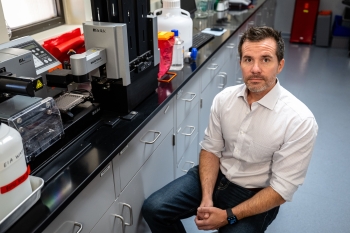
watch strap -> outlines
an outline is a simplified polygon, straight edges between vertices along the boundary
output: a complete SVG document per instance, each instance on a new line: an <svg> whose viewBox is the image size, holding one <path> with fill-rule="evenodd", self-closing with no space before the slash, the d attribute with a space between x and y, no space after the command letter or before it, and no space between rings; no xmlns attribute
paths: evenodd
<svg viewBox="0 0 350 233"><path fill-rule="evenodd" d="M229 209L226 209L227 215L227 220L230 225L235 224L238 220L237 218L233 213L231 208L227 208Z"/></svg>

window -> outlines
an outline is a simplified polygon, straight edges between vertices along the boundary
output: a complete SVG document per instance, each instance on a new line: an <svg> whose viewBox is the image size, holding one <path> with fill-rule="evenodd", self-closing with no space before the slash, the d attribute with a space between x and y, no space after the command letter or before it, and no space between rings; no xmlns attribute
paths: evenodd
<svg viewBox="0 0 350 233"><path fill-rule="evenodd" d="M63 11L63 7L62 0L1 0L2 5L4 13L4 17L8 25L12 31L12 35L11 39L19 38L20 37L37 33L55 27L62 25L65 23Z"/></svg>

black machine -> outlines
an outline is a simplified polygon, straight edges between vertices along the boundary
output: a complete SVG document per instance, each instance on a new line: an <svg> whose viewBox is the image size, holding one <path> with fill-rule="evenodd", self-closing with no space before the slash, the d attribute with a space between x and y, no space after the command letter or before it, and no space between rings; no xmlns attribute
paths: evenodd
<svg viewBox="0 0 350 233"><path fill-rule="evenodd" d="M127 114L152 93L156 90L158 84L157 79L159 56L157 37L157 26L156 17L147 15L150 10L150 0L91 0L93 23L84 23L85 40L86 48L90 49L94 47L105 48L107 55L106 67L100 67L97 75L92 74L92 91L97 102L101 103L102 109L106 111L116 113L120 115Z"/></svg>

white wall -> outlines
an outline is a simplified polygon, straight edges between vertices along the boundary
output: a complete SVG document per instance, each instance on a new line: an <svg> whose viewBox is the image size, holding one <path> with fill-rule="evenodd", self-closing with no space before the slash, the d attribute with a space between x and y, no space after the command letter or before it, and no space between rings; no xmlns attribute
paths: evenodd
<svg viewBox="0 0 350 233"><path fill-rule="evenodd" d="M0 3L0 44L3 43L8 42L9 40L7 32L6 25L4 17L3 10L1 2Z"/></svg>

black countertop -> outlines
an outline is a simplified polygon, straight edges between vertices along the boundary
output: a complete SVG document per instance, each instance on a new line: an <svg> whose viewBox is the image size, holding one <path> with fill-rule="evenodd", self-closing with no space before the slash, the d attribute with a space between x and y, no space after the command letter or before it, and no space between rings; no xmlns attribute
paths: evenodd
<svg viewBox="0 0 350 233"><path fill-rule="evenodd" d="M133 138L158 112L194 75L212 56L244 23L250 16L262 6L265 0L257 0L253 2L255 7L239 14L231 12L224 12L226 20L219 19L220 14L216 13L214 15L204 19L193 19L194 28L193 33L196 33L206 28L216 26L228 29L222 36L216 37L198 51L198 56L195 62L190 64L185 63L183 70L177 72L177 76L169 83L159 83L158 89L135 109L139 114L131 121L121 120L113 127L103 124L102 120L92 126L68 147L63 149L58 156L32 175L43 178L45 182L39 201L16 222L7 232L15 233L42 232L59 214L103 169Z"/></svg>

